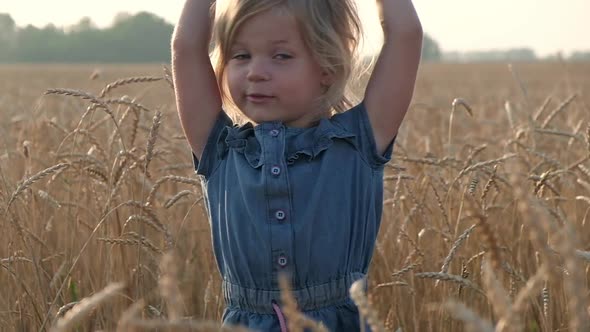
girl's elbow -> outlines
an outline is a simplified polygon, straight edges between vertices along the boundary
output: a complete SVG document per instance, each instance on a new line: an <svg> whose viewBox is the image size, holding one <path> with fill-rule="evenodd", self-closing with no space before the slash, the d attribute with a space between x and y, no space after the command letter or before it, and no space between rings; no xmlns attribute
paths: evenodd
<svg viewBox="0 0 590 332"><path fill-rule="evenodd" d="M415 26L417 27L409 28L399 29L392 33L386 35L385 44L396 45L402 44L405 45L412 45L421 46L423 42L423 36L424 34L421 26Z"/></svg>
<svg viewBox="0 0 590 332"><path fill-rule="evenodd" d="M172 39L171 44L171 48L173 53L180 54L184 54L195 50L196 49L196 45L182 38L177 37Z"/></svg>
<svg viewBox="0 0 590 332"><path fill-rule="evenodd" d="M407 42L410 41L422 42L423 37L424 33L422 26L419 20L415 22L407 23L391 27L390 29L384 30L386 38L386 40L402 40Z"/></svg>
<svg viewBox="0 0 590 332"><path fill-rule="evenodd" d="M177 61L184 61L184 59L191 61L195 59L205 58L209 59L209 53L207 45L201 45L197 43L192 42L181 39L173 39L171 43L171 48L172 58Z"/></svg>
<svg viewBox="0 0 590 332"><path fill-rule="evenodd" d="M416 34L418 35L420 39L422 39L424 34L423 28L421 22L418 20L414 29Z"/></svg>
<svg viewBox="0 0 590 332"><path fill-rule="evenodd" d="M404 35L406 38L415 40L420 41L422 40L424 33L422 26L419 20L417 20L417 21L409 25L403 29L400 33Z"/></svg>
<svg viewBox="0 0 590 332"><path fill-rule="evenodd" d="M421 24L419 24L414 33L414 37L412 38L415 38L416 42L422 45L423 42L424 32L422 28Z"/></svg>

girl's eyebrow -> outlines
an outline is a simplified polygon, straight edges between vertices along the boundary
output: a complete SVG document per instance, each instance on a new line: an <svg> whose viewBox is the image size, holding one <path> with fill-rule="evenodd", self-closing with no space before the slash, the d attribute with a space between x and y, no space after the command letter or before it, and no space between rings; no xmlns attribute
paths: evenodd
<svg viewBox="0 0 590 332"><path fill-rule="evenodd" d="M231 44L231 48L242 47L244 44L238 41L236 41Z"/></svg>
<svg viewBox="0 0 590 332"><path fill-rule="evenodd" d="M272 40L270 43L274 45L281 44L289 44L289 41L285 39L281 39L277 40ZM241 41L235 41L232 46L233 47L242 47L248 44Z"/></svg>

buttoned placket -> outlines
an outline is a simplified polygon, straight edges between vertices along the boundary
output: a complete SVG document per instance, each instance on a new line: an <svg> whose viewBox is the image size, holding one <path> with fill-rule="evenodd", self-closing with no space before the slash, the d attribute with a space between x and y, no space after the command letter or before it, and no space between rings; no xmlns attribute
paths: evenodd
<svg viewBox="0 0 590 332"><path fill-rule="evenodd" d="M284 156L285 154L285 128L279 123L268 123L265 133L263 135L264 146L263 148L265 161L263 167L266 190L265 189L268 209L267 220L270 226L270 231L272 254L272 260L273 282L277 283L278 274L282 272L288 272L293 279L294 270L293 233L291 212L292 212L287 167Z"/></svg>

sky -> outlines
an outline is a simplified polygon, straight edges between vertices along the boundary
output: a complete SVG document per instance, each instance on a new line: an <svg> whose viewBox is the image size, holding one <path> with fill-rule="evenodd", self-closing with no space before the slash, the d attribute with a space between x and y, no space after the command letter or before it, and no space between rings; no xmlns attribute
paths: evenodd
<svg viewBox="0 0 590 332"><path fill-rule="evenodd" d="M576 50L590 51L590 20L587 16L590 11L590 0L437 0L413 0L425 31L438 42L443 51L474 51L520 47L530 47L541 57L561 51L566 54ZM59 26L66 26L77 23L82 17L87 16L100 27L109 26L117 12L136 13L140 11L149 11L173 23L178 19L185 0L50 0L0 0L0 13L9 13L19 27L30 24L41 27L49 23ZM377 18L375 0L357 0L361 17L366 24L368 50L378 48L380 39L380 29Z"/></svg>

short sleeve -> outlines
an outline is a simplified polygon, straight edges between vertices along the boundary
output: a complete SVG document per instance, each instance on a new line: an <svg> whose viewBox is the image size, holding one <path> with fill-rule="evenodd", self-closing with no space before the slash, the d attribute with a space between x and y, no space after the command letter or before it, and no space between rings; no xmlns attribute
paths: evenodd
<svg viewBox="0 0 590 332"><path fill-rule="evenodd" d="M391 160L393 148L396 137L393 138L383 154L378 153L374 135L364 101L356 106L342 113L337 114L332 117L332 121L336 122L347 130L356 135L356 139L359 150L372 167L377 168L382 167Z"/></svg>
<svg viewBox="0 0 590 332"><path fill-rule="evenodd" d="M218 143L219 137L223 130L227 126L233 126L233 122L223 109L219 114L209 135L200 160L192 152L193 161L196 174L205 176L206 179L216 168L219 162Z"/></svg>

